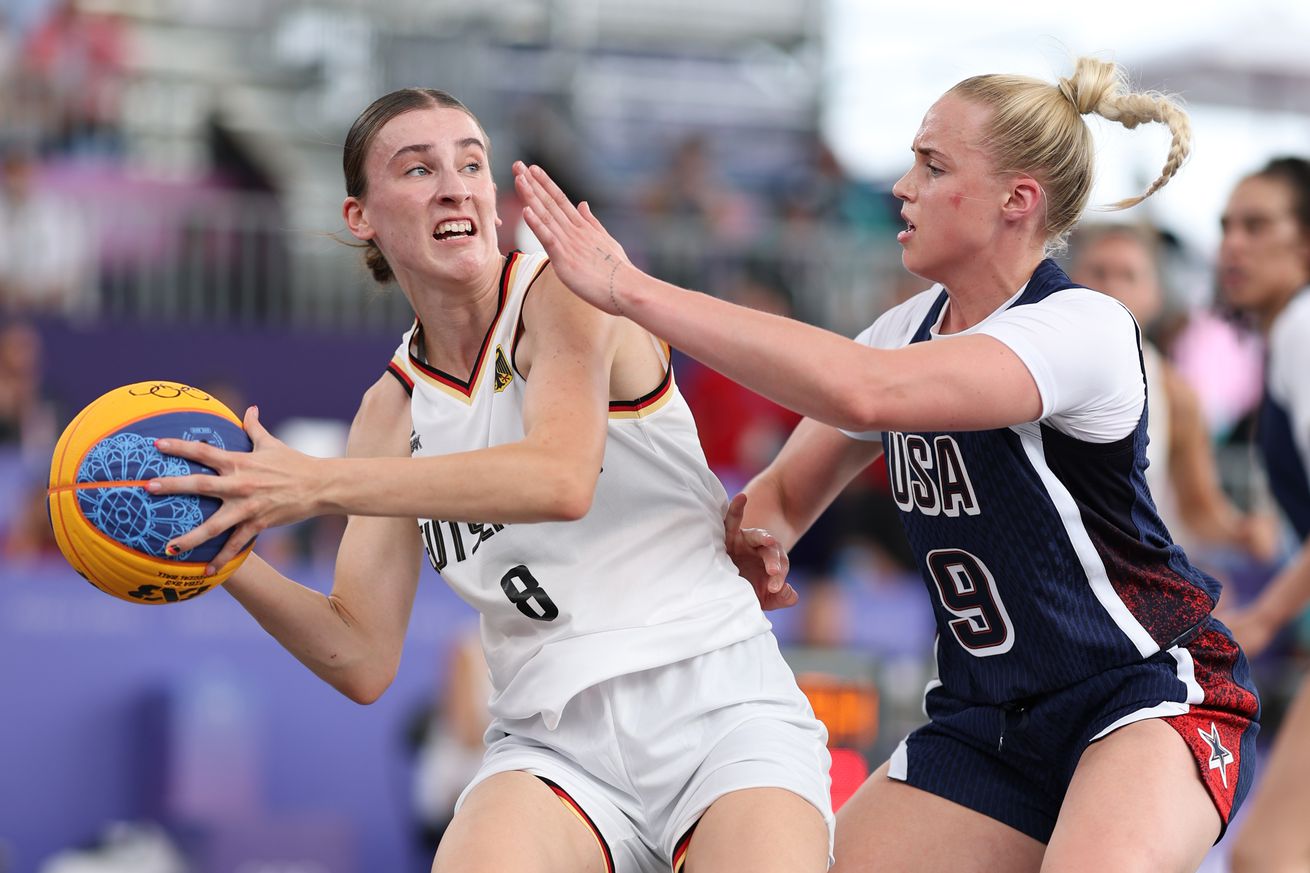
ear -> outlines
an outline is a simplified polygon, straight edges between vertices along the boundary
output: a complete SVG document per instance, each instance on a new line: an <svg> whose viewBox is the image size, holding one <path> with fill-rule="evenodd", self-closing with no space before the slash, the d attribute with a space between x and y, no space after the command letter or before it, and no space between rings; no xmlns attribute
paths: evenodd
<svg viewBox="0 0 1310 873"><path fill-rule="evenodd" d="M364 208L362 202L357 198L352 196L346 198L343 204L342 211L343 217L352 235L361 240L372 240L375 236L375 232L364 215Z"/></svg>
<svg viewBox="0 0 1310 873"><path fill-rule="evenodd" d="M1044 192L1039 183L1032 177L1024 174L1015 174L1011 179L1002 209L1004 217L1009 221L1020 222L1037 213L1044 206Z"/></svg>

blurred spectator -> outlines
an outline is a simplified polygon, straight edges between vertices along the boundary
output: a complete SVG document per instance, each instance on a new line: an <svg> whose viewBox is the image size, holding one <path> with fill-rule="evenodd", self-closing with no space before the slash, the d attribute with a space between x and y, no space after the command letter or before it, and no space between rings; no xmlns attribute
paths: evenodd
<svg viewBox="0 0 1310 873"><path fill-rule="evenodd" d="M0 117L6 121L6 128L12 120L12 109L10 91L14 86L18 73L19 45L17 36L10 17L5 9L0 8Z"/></svg>
<svg viewBox="0 0 1310 873"><path fill-rule="evenodd" d="M851 644L852 605L839 584L829 577L815 577L805 582L801 591L801 598L796 607L800 612L798 628L798 643L803 646L828 649L839 649Z"/></svg>
<svg viewBox="0 0 1310 873"><path fill-rule="evenodd" d="M22 62L26 73L37 77L51 115L49 150L60 153L95 154L116 154L120 144L119 124L121 97L127 46L124 31L115 17L84 11L76 0L55 0L46 18L30 32L22 50Z"/></svg>
<svg viewBox="0 0 1310 873"><path fill-rule="evenodd" d="M882 232L898 224L899 203L887 192L849 176L826 141L816 133L810 138L805 147L805 160L792 172L787 174L777 198L783 220L787 223L814 222L830 226L838 226L864 234Z"/></svg>
<svg viewBox="0 0 1310 873"><path fill-rule="evenodd" d="M751 198L725 177L712 157L710 141L700 136L689 136L674 147L665 171L649 183L639 197L638 204L648 226L645 234L651 254L651 272L660 278L678 285L713 290L722 286L724 265L751 241L758 229L759 216Z"/></svg>
<svg viewBox="0 0 1310 873"><path fill-rule="evenodd" d="M166 873L186 873L191 867L181 849L164 827L156 822L148 821L116 821L106 826L93 845L87 847L63 850L46 859L39 868L39 873Z"/></svg>
<svg viewBox="0 0 1310 873"><path fill-rule="evenodd" d="M71 315L88 311L93 303L87 290L91 259L89 234L82 214L70 203L40 190L35 181L36 164L33 155L22 147L13 147L0 156L0 313Z"/></svg>
<svg viewBox="0 0 1310 873"><path fill-rule="evenodd" d="M573 201L587 201L593 210L604 211L608 198L589 168L595 164L588 153L592 146L581 139L576 130L576 124L566 109L559 108L542 96L528 97L510 113L510 149L522 162L542 166ZM505 178L498 186L498 213L509 232L501 235L502 250L541 251L541 246L522 219L522 207L511 179Z"/></svg>
<svg viewBox="0 0 1310 873"><path fill-rule="evenodd" d="M1199 545L1240 548L1262 561L1271 561L1278 550L1278 522L1270 515L1243 513L1223 491L1208 430L1197 395L1155 345L1144 337L1142 347L1149 407L1147 484L1162 518L1174 538L1190 552ZM1154 229L1127 225L1089 225L1079 228L1072 241L1073 257L1070 272L1072 280L1116 298L1128 308L1145 334L1151 333L1165 306L1159 257L1159 235Z"/></svg>
<svg viewBox="0 0 1310 873"><path fill-rule="evenodd" d="M27 70L22 61L21 41L13 20L5 9L0 8L0 119L6 143L25 142L40 143L47 135L52 125L41 74Z"/></svg>
<svg viewBox="0 0 1310 873"><path fill-rule="evenodd" d="M800 420L800 416L745 388L717 372L687 359L685 369L689 376L681 384L693 413L707 462L732 494L770 462ZM778 288L745 276L727 296L736 303L780 315L791 315L789 298Z"/></svg>
<svg viewBox="0 0 1310 873"><path fill-rule="evenodd" d="M443 834L453 817L455 801L479 768L485 751L484 734L490 723L488 705L491 689L488 669L477 629L475 625L459 636L446 663L448 671L436 703L426 711L416 740L417 746L414 799L422 843L429 855L434 855Z"/></svg>
<svg viewBox="0 0 1310 873"><path fill-rule="evenodd" d="M56 434L56 419L52 404L44 397L41 374L42 341L36 330L24 321L0 325L0 451L6 454L0 461L0 470L6 474L0 484L7 492L0 495L0 554L7 560L56 553L46 508L45 475Z"/></svg>
<svg viewBox="0 0 1310 873"><path fill-rule="evenodd" d="M26 489L21 494L5 495L5 500L14 500L14 508L0 528L0 556L6 561L26 561L60 554L48 514L46 481L33 476Z"/></svg>
<svg viewBox="0 0 1310 873"><path fill-rule="evenodd" d="M26 322L12 322L0 327L0 445L18 445L35 454L53 448L55 424L53 408L43 395L41 373L42 341L37 331Z"/></svg>
<svg viewBox="0 0 1310 873"><path fill-rule="evenodd" d="M870 285L877 287L881 281L873 276L900 258L898 253L877 258L878 244L894 245L895 232L900 226L898 201L890 195L889 185L882 189L849 176L825 141L816 133L805 142L802 152L781 171L781 180L772 193L775 220L753 246L755 257L771 264L780 284L792 293L798 318L842 332L861 329L886 307L863 311L855 298L865 298ZM916 292L927 286L920 280Z"/></svg>
<svg viewBox="0 0 1310 873"><path fill-rule="evenodd" d="M285 299L284 289L290 284L291 257L285 240L287 223L276 172L268 166L267 158L247 135L237 129L223 112L214 109L207 117L204 130L215 183L223 190L241 192L238 208L223 212L218 221L213 211L198 207L183 226L182 255L200 267L192 270L193 292L217 311L232 309L240 319L264 321L271 315L286 315L276 305Z"/></svg>
<svg viewBox="0 0 1310 873"><path fill-rule="evenodd" d="M603 209L605 204L604 193L589 170L588 145L577 134L576 124L566 111L539 97L532 97L516 107L510 117L511 133L516 158L525 162L542 166L571 200L588 202L594 210ZM512 181L508 180L504 187L512 191Z"/></svg>

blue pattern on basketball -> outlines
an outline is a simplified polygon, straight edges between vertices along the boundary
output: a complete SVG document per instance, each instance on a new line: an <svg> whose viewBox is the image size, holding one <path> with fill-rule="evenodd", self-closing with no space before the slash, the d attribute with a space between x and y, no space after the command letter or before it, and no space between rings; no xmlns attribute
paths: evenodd
<svg viewBox="0 0 1310 873"><path fill-rule="evenodd" d="M109 537L146 555L177 561L206 562L213 559L228 540L228 531L185 553L170 557L163 550L170 540L198 526L220 506L219 500L197 495L152 495L139 486L80 488L77 493L79 508L89 523ZM153 441L163 437L203 441L222 448L249 452L252 443L241 428L222 417L198 412L163 413L137 422L101 440L87 452L77 472L77 483L137 481L160 477L215 472L205 466L157 452Z"/></svg>

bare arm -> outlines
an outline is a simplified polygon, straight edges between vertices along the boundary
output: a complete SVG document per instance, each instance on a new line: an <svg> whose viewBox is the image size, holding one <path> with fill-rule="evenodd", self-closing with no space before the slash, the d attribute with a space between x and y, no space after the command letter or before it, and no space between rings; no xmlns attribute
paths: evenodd
<svg viewBox="0 0 1310 873"><path fill-rule="evenodd" d="M416 521L412 518L378 518L354 516L349 519L338 553L332 593L326 596L286 578L253 553L224 586L269 634L316 674L350 698L361 703L372 702L387 688L396 673L419 576L421 549ZM355 459L407 454L410 425L408 397L396 381L386 375L368 391L351 429L347 455Z"/></svg>
<svg viewBox="0 0 1310 873"><path fill-rule="evenodd" d="M775 535L785 549L790 550L804 533L852 480L882 453L882 443L851 438L832 427L807 418L799 424L774 461L747 485L745 492L748 497L744 522L750 526L766 528Z"/></svg>
<svg viewBox="0 0 1310 873"><path fill-rule="evenodd" d="M1162 362L1169 420L1169 478L1178 499L1180 513L1188 528L1201 538L1211 542L1247 548L1245 517L1231 502L1222 489L1198 398L1193 390L1169 364Z"/></svg>
<svg viewBox="0 0 1310 873"><path fill-rule="evenodd" d="M1250 605L1231 614L1225 620L1248 656L1254 656L1263 651L1278 632L1310 605L1310 541L1307 541L1288 564L1272 579Z"/></svg>
<svg viewBox="0 0 1310 873"><path fill-rule="evenodd" d="M525 217L570 289L599 308L628 317L680 349L749 388L813 419L854 431L889 429L964 430L997 428L1038 419L1043 407L1036 383L1019 357L1001 341L982 335L953 337L892 350L870 348L829 331L669 285L637 270L585 205L577 210L540 169L516 164L516 187L528 205Z"/></svg>
<svg viewBox="0 0 1310 873"><path fill-rule="evenodd" d="M618 344L618 321L577 300L547 269L525 303L525 317L534 343L533 364L524 402L524 437L521 441L473 451L424 458L380 457L319 460L295 452L269 435L250 412L245 421L256 447L252 453L224 452L199 442L160 441L162 451L194 459L218 471L220 476L199 475L159 479L150 484L155 493L199 493L218 497L224 504L209 520L174 542L186 550L230 527L236 527L230 546L214 560L218 567L262 529L324 514L440 518L444 520L505 523L573 520L589 511L604 452L610 376Z"/></svg>
<svg viewBox="0 0 1310 873"><path fill-rule="evenodd" d="M447 728L454 733L461 745L470 748L479 748L483 746L485 732L490 719L486 689L487 683L485 678L488 668L478 636L475 634L462 639L452 658L444 700L444 707L447 718Z"/></svg>

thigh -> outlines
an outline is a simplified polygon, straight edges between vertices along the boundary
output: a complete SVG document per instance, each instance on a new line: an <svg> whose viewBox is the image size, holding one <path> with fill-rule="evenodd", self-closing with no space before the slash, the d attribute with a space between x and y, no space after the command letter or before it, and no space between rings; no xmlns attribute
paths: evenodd
<svg viewBox="0 0 1310 873"><path fill-rule="evenodd" d="M833 873L937 873L998 873L1023 873L1040 870L1044 847L1039 841L997 820L956 803L888 777L888 765L884 763L838 811Z"/></svg>
<svg viewBox="0 0 1310 873"><path fill-rule="evenodd" d="M815 717L770 634L643 676L614 696L623 743L623 759L641 801L642 826L651 845L656 846L666 863L684 849L685 836L695 828L699 870L721 868L704 860L707 843L731 842L733 836L721 841L714 834L729 834L744 821L730 811L759 803L765 808L800 809L799 815L764 815L754 821L754 830L737 830L743 844L762 831L761 823L771 831L768 838L781 844L794 838L809 851L809 826L813 817L822 823L823 844L818 856L824 862L830 855L832 812L826 728ZM717 811L708 830L704 819L710 810Z"/></svg>
<svg viewBox="0 0 1310 873"><path fill-rule="evenodd" d="M1279 873L1310 872L1310 717L1310 679L1302 686L1281 723L1271 751L1261 763L1258 783L1238 829L1233 847L1231 866L1234 873Z"/></svg>
<svg viewBox="0 0 1310 873"><path fill-rule="evenodd" d="M1177 731L1158 717L1127 724L1088 746L1081 756L1068 789L1041 870L1045 873L1070 873L1111 870L1126 873L1194 873L1220 832L1221 818L1200 777L1196 757Z"/></svg>
<svg viewBox="0 0 1310 873"><path fill-rule="evenodd" d="M432 866L433 873L470 873L488 870L512 870L518 873L607 873L606 857L594 832L583 819L571 811L544 781L526 772L500 772L485 779L470 791L444 835Z"/></svg>
<svg viewBox="0 0 1310 873"><path fill-rule="evenodd" d="M828 869L829 847L829 829L823 815L811 802L790 791L777 788L753 788L729 793L716 800L702 816L694 831L685 855L684 873L800 873L823 873Z"/></svg>

